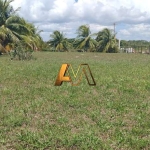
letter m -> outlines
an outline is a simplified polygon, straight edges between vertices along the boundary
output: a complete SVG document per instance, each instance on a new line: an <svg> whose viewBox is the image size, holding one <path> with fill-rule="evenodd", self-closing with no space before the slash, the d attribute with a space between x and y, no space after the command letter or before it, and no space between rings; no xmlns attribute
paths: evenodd
<svg viewBox="0 0 150 150"><path fill-rule="evenodd" d="M89 66L88 64L80 64L76 73L77 74L75 74L73 69L71 65L72 64L62 64L62 65L58 74L57 78L55 82L55 86L59 86L62 85L63 82L69 82L73 85L71 86L75 86L79 85L79 84L81 81L83 75L85 75L86 78L89 85L91 86L95 86L96 84L96 83L93 76ZM77 76L80 70L81 72L77 83L74 84L69 72L70 68L75 79L76 77L77 79Z"/></svg>

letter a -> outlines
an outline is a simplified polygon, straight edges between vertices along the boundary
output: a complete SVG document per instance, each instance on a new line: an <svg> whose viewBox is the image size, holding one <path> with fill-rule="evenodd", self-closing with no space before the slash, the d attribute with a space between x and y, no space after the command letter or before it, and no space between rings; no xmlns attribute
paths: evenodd
<svg viewBox="0 0 150 150"><path fill-rule="evenodd" d="M55 86L60 86L64 80L66 82L71 82L71 78L69 76L65 76L66 73L69 67L69 65L67 64L62 64L62 65L58 74L55 84Z"/></svg>

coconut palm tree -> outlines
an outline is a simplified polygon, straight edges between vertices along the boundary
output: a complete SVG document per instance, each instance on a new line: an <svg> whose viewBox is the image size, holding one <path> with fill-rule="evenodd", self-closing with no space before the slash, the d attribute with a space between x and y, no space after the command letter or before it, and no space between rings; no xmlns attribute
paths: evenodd
<svg viewBox="0 0 150 150"><path fill-rule="evenodd" d="M51 46L55 48L55 50L60 51L68 51L68 48L70 44L67 39L67 37L66 39L63 33L60 33L60 31L57 31L57 30L53 32L50 36L51 38L48 42L50 45Z"/></svg>
<svg viewBox="0 0 150 150"><path fill-rule="evenodd" d="M4 24L6 19L9 18L10 15L15 14L15 12L19 10L20 8L20 7L15 10L14 10L12 6L10 6L10 3L14 1L15 0L0 0L0 26Z"/></svg>
<svg viewBox="0 0 150 150"><path fill-rule="evenodd" d="M21 35L28 35L30 31L26 28L24 19L23 19L18 16L10 16L4 23L4 24L0 26L0 38L3 46L6 46L8 43L13 42L19 42L20 39L21 41Z"/></svg>
<svg viewBox="0 0 150 150"><path fill-rule="evenodd" d="M96 39L96 40L98 43L97 51L104 52L117 52L117 48L116 44L115 35L107 28L103 29L102 31L98 32Z"/></svg>
<svg viewBox="0 0 150 150"><path fill-rule="evenodd" d="M36 28L33 24L25 22L24 25L26 27L27 31L25 34L20 35L20 38L21 40L27 48L35 50L39 50L40 49L42 44L43 44L43 41L41 37L40 36L40 32L42 32L42 30L38 30L38 28Z"/></svg>
<svg viewBox="0 0 150 150"><path fill-rule="evenodd" d="M78 35L75 41L74 42L74 47L77 49L83 49L85 51L95 51L96 46L97 44L96 40L91 37L95 35L93 33L92 35L89 27L90 26L84 25L82 25L78 28L77 33Z"/></svg>
<svg viewBox="0 0 150 150"><path fill-rule="evenodd" d="M18 42L23 42L26 46L31 48L32 49L37 49L42 40L39 34L37 29L31 24L27 22L22 18L20 18L17 14L16 16L16 12L18 9L17 10L13 10L13 9L10 5L11 2L13 2L13 0L4 0L6 1L0 0L0 43L1 47L5 48L7 46L11 44L13 45L17 45Z"/></svg>
<svg viewBox="0 0 150 150"><path fill-rule="evenodd" d="M7 30L5 28L5 22L8 17L9 19L9 16L12 11L11 6L10 8L9 2L5 0L6 1L0 0L0 50L4 50L3 43L4 45L4 41L6 38L6 34Z"/></svg>

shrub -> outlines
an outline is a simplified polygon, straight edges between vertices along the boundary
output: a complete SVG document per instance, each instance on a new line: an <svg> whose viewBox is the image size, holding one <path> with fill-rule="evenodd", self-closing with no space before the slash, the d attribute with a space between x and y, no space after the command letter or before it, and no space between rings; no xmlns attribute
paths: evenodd
<svg viewBox="0 0 150 150"><path fill-rule="evenodd" d="M9 53L9 54L11 58L11 60L15 59L20 60L30 60L34 57L32 56L33 50L29 49L26 49L24 45L22 44L17 45L14 49L15 50L11 50Z"/></svg>

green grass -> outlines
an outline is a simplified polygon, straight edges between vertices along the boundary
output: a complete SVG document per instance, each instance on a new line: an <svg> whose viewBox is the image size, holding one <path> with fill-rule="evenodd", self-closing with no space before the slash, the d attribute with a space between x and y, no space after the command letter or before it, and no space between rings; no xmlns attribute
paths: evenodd
<svg viewBox="0 0 150 150"><path fill-rule="evenodd" d="M54 149L69 150L88 149L93 150L102 149L109 150L113 149L122 150L146 150L150 149L150 55L132 54L114 54L92 53L69 53L38 52L33 54L36 60L26 61L11 61L8 56L1 56L0 59L0 150L48 150ZM59 87L54 86L55 80L62 63L72 63L74 70L77 70L79 63L88 63L90 67L97 84L96 86L89 86L85 78L84 78L79 86L74 87L65 82Z"/></svg>

